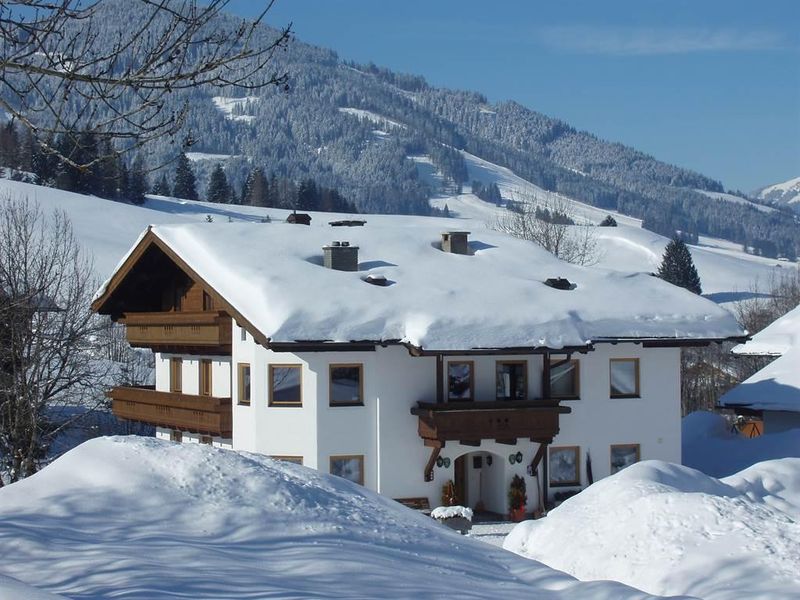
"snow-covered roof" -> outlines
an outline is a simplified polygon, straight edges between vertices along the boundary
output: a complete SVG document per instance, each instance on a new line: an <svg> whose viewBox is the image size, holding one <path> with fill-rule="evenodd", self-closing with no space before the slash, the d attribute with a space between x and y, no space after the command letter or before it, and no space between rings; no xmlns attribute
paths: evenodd
<svg viewBox="0 0 800 600"><path fill-rule="evenodd" d="M736 354L745 355L771 355L775 356L782 355L792 348L800 347L800 306L798 306L753 336L752 340L734 347L732 351Z"/></svg>
<svg viewBox="0 0 800 600"><path fill-rule="evenodd" d="M445 254L439 247L442 231L458 228L452 219L368 215L366 227L331 227L326 223L338 216L315 215L311 227L281 223L232 223L220 222L152 227L149 232L164 243L252 325L273 342L314 341L401 341L429 350L459 350L477 348L543 347L560 348L619 338L684 340L729 338L743 334L732 315L714 303L644 273L627 273L570 265L559 260L535 244L488 229L472 228L470 243L472 255ZM360 248L358 272L335 271L322 266L322 247L341 240ZM556 290L544 284L545 279L562 276L577 286L571 290ZM383 288L362 281L369 274L384 274L389 284ZM104 294L108 281L97 294Z"/></svg>
<svg viewBox="0 0 800 600"><path fill-rule="evenodd" d="M771 410L800 412L800 346L794 347L721 397L719 405L730 407L741 406L757 410Z"/></svg>

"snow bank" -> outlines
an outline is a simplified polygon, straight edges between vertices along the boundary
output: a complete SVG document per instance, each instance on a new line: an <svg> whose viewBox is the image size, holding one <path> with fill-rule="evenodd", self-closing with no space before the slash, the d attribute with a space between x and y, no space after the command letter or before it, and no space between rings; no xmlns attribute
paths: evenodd
<svg viewBox="0 0 800 600"><path fill-rule="evenodd" d="M682 422L682 461L684 465L699 470L708 475L715 477L723 477L731 475L759 462L788 457L800 458L800 430L794 430L778 433L769 433L753 438L747 438L732 431L729 423L719 414L698 411L687 415Z"/></svg>
<svg viewBox="0 0 800 600"><path fill-rule="evenodd" d="M450 532L429 519L348 481L261 456L192 445L134 437L94 439L71 451L29 479L0 489L0 546L3 550L2 573L39 588L86 599L117 597L150 599L155 598L447 598L641 599L647 595L614 582L583 583L536 563ZM35 597L24 593L13 598Z"/></svg>
<svg viewBox="0 0 800 600"><path fill-rule="evenodd" d="M585 580L615 579L657 594L692 594L709 600L760 599L778 600L800 598L800 459L789 458L761 463L729 478L717 480L690 468L657 461L641 462L598 482L553 510L545 519L521 523L507 537L503 547Z"/></svg>

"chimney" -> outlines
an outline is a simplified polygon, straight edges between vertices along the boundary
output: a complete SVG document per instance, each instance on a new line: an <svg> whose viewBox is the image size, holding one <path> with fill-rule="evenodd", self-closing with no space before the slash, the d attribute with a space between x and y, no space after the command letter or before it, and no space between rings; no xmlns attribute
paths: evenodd
<svg viewBox="0 0 800 600"><path fill-rule="evenodd" d="M350 246L349 242L343 241L344 242L335 241L328 245L323 247L324 257L324 266L327 268L342 271L358 271L358 252L359 248L356 246Z"/></svg>
<svg viewBox="0 0 800 600"><path fill-rule="evenodd" d="M442 233L442 240L441 244L443 252L467 255L469 254L468 237L470 232L466 231L450 231Z"/></svg>

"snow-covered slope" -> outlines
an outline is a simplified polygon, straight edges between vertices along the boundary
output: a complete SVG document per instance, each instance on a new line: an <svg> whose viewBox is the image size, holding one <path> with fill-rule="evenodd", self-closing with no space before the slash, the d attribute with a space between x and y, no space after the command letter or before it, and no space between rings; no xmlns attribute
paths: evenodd
<svg viewBox="0 0 800 600"><path fill-rule="evenodd" d="M770 203L777 205L786 205L790 206L796 210L800 209L800 176L784 182L768 186L756 191L757 197Z"/></svg>
<svg viewBox="0 0 800 600"><path fill-rule="evenodd" d="M719 481L692 469L658 461L641 462L598 482L556 508L545 519L521 523L507 536L504 547L585 580L615 579L657 594L690 594L709 600L790 600L800 596L800 458L787 458L758 464L735 475Z"/></svg>
<svg viewBox="0 0 800 600"><path fill-rule="evenodd" d="M87 600L115 597L134 599L175 598L439 598L644 599L647 595L613 582L582 583L540 564L463 537L425 517L350 482L297 465L276 462L268 458L194 445L131 437L94 439L71 451L33 477L0 489L0 573L41 589Z"/></svg>

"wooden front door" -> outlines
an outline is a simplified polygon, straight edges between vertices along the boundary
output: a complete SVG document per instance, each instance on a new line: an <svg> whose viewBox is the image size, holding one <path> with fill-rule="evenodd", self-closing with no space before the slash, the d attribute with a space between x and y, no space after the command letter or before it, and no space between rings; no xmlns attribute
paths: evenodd
<svg viewBox="0 0 800 600"><path fill-rule="evenodd" d="M466 506L466 469L467 465L466 460L466 456L461 456L455 460L454 467L454 478L455 476L454 484L458 505Z"/></svg>

